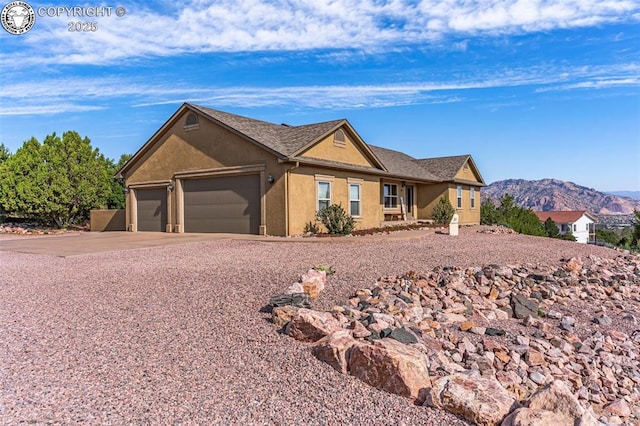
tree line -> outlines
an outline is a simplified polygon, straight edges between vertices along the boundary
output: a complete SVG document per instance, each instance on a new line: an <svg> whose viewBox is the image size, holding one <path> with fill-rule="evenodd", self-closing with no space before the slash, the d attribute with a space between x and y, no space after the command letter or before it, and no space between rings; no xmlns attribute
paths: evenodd
<svg viewBox="0 0 640 426"><path fill-rule="evenodd" d="M105 156L92 146L89 137L81 137L76 131L66 131L61 137L54 133L45 137L42 143L34 137L28 140L13 154L2 144L0 144L0 213L16 217L24 217L60 227L66 227L73 224L85 223L89 217L90 210L98 208L120 209L125 207L124 183L113 177L132 155L122 155L117 162Z"/></svg>

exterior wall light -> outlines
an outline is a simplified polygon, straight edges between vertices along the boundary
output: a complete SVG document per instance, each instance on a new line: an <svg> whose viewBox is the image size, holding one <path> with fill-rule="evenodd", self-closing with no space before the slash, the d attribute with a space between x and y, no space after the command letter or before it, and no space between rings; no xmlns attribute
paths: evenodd
<svg viewBox="0 0 640 426"><path fill-rule="evenodd" d="M127 194L130 192L130 188L129 187L125 187L124 189L124 193Z"/></svg>
<svg viewBox="0 0 640 426"><path fill-rule="evenodd" d="M267 179L268 181L268 183L273 184L275 182L275 178L270 174L269 174Z"/></svg>
<svg viewBox="0 0 640 426"><path fill-rule="evenodd" d="M172 182L170 182L167 186L167 190L169 191L173 191L174 190L174 186Z"/></svg>

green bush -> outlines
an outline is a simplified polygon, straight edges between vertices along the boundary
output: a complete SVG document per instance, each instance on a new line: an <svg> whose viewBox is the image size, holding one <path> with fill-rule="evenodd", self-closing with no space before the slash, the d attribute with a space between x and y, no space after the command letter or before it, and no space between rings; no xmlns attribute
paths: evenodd
<svg viewBox="0 0 640 426"><path fill-rule="evenodd" d="M331 204L318 212L317 217L327 229L328 233L331 234L347 235L351 233L355 227L355 220L338 204Z"/></svg>
<svg viewBox="0 0 640 426"><path fill-rule="evenodd" d="M305 224L303 231L306 234L318 234L320 231L318 226L317 223L316 223L309 221L309 222Z"/></svg>
<svg viewBox="0 0 640 426"><path fill-rule="evenodd" d="M448 196L446 194L439 199L432 212L432 218L436 224L449 224L455 212L454 208L451 203Z"/></svg>

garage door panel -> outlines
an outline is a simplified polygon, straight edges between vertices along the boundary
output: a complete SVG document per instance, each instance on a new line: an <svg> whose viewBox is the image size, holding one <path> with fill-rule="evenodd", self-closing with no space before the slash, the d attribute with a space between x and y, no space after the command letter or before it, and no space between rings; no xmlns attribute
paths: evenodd
<svg viewBox="0 0 640 426"><path fill-rule="evenodd" d="M166 227L167 219L166 189L162 188L158 189L140 189L136 190L137 208L137 227L138 231L164 232Z"/></svg>
<svg viewBox="0 0 640 426"><path fill-rule="evenodd" d="M215 178L184 180L184 212L185 232L212 232L258 234L260 224L260 198L259 175L248 175L246 176L220 177Z"/></svg>

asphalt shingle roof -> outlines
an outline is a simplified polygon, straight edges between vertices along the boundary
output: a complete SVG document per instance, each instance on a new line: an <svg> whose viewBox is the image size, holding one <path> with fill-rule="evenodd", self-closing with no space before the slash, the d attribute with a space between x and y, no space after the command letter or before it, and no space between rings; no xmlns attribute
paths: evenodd
<svg viewBox="0 0 640 426"><path fill-rule="evenodd" d="M328 132L346 120L335 120L331 121L298 126L279 125L221 111L196 105L189 104L194 108L217 121L282 155L286 157L290 156L301 148Z"/></svg>
<svg viewBox="0 0 640 426"><path fill-rule="evenodd" d="M440 181L439 178L417 162L415 158L401 152L380 147L379 146L369 145L371 149L384 165L386 167L390 174L398 176L423 180Z"/></svg>
<svg viewBox="0 0 640 426"><path fill-rule="evenodd" d="M423 167L428 170L440 179L448 181L453 180L458 172L463 166L470 156L471 155L459 155L457 156L453 156L419 159L415 161Z"/></svg>
<svg viewBox="0 0 640 426"><path fill-rule="evenodd" d="M290 158L302 148L318 139L347 121L343 119L297 126L280 125L254 119L196 105L188 104L193 108L213 119L284 157ZM453 180L456 174L470 156L466 155L424 159L419 160L401 152L372 145L367 145L382 164L389 175L402 178L431 181L436 182ZM354 166L333 162L328 160L310 159L303 157L296 157L302 160L312 160L317 163L332 166Z"/></svg>

